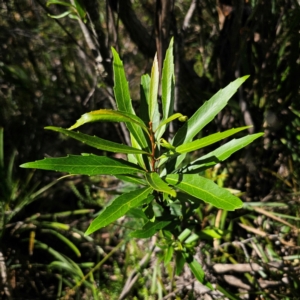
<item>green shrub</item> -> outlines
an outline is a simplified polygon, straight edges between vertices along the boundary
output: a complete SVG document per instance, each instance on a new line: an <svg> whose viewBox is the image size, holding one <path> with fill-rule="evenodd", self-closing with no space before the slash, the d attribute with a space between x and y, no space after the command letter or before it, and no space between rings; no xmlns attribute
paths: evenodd
<svg viewBox="0 0 300 300"><path fill-rule="evenodd" d="M229 100L248 76L237 79L219 92L201 106L189 119L179 113L173 113L174 87L173 39L166 54L160 84L157 58L155 56L151 74L142 76L139 117L133 108L122 62L117 53L113 48L114 92L118 110L110 110L102 109L84 114L74 125L67 129L50 126L46 128L69 136L95 148L109 152L122 153L127 155L128 160L118 159L90 154L74 155L58 158L48 158L38 161L26 163L20 166L26 168L34 168L86 175L113 175L121 180L133 183L138 186L135 190L125 193L116 198L104 209L100 213L87 229L86 234L90 234L130 213L143 221L142 227L130 233L130 237L139 238L148 238L160 231L164 240L165 254L164 261L167 265L175 255L176 261L176 275L181 273L184 263L188 264L195 277L201 282L210 286L205 280L205 274L199 263L193 256L195 244L200 238L202 232L193 232L194 225L188 221L202 201L206 202L220 209L233 210L243 207L243 203L239 198L233 195L226 189L220 187L212 181L199 175L203 171L227 159L230 155L244 147L262 135L262 133L248 135L225 143L211 152L188 163L183 162L186 154L200 149L229 137L250 127L240 127L217 133L201 138L194 139L201 131L227 104ZM103 121L112 122L124 122L130 133L131 146L120 144L78 132L71 131L87 123ZM178 120L184 124L171 139L164 135L169 124L174 120ZM161 84L161 115L159 109L158 92ZM213 236L221 233L211 230L202 233Z"/></svg>

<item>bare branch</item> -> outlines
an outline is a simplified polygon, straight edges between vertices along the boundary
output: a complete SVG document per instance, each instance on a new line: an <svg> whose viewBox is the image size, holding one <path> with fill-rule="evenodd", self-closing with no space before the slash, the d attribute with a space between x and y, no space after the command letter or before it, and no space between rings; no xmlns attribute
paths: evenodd
<svg viewBox="0 0 300 300"><path fill-rule="evenodd" d="M259 271L263 269L259 264L255 263L252 264L248 263L244 264L217 264L213 265L213 270L217 273L224 273L231 272L231 271L243 273L250 272L255 272Z"/></svg>
<svg viewBox="0 0 300 300"><path fill-rule="evenodd" d="M120 1L119 0L118 14L121 20L128 32L132 40L138 47L141 52L145 55L152 58L154 57L156 50L154 37L149 34L147 30L140 21L137 17L135 13L132 8L131 1L129 0L124 0Z"/></svg>

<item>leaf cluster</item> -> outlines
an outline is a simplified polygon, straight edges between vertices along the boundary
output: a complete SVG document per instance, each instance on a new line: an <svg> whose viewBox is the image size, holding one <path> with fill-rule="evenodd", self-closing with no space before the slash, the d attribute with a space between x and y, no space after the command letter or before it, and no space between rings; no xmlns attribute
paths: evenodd
<svg viewBox="0 0 300 300"><path fill-rule="evenodd" d="M26 163L20 166L26 168L34 168L86 175L112 175L124 181L131 182L137 184L137 189L123 194L112 201L110 205L103 209L87 229L86 234L90 234L115 221L136 208L140 210L144 223L143 227L132 232L130 236L140 238L148 238L162 230L163 237L170 240L169 248L177 253L178 264L177 273L181 272L184 261L188 263L192 271L199 281L204 282L204 273L200 265L193 257L193 244L199 237L194 238L189 228L190 237L184 242L182 223L183 218L188 220L195 210L203 201L220 209L233 210L243 207L243 203L240 199L225 189L220 187L212 181L200 175L202 171L209 168L226 159L262 135L262 133L252 134L226 142L215 150L186 164L184 160L187 154L218 142L248 128L247 126L216 133L202 138L196 138L204 127L215 118L218 113L226 106L229 100L248 76L237 79L208 100L189 118L179 113L173 113L175 80L174 75L173 38L168 48L164 62L160 81L157 57L154 58L151 75L143 75L141 79L141 94L139 115L133 108L123 64L118 54L113 48L114 93L117 106L117 110L110 110L102 109L86 113L69 129L65 129L51 126L46 128L66 135L98 149L126 154L128 160L111 158L92 154L70 155L66 157L52 158ZM103 121L108 122L124 122L130 134L131 145L123 145L96 137L73 131L84 124ZM170 139L166 134L168 126L176 119L184 124ZM181 208L176 214L172 214L172 205L179 203ZM161 110L158 99L158 92L161 84Z"/></svg>

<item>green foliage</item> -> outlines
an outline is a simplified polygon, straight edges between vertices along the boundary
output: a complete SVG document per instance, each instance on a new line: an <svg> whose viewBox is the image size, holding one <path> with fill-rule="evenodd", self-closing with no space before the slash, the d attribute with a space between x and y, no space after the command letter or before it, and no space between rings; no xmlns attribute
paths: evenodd
<svg viewBox="0 0 300 300"><path fill-rule="evenodd" d="M240 199L233 195L227 190L218 186L212 181L203 177L199 174L200 170L206 169L227 158L232 154L262 135L262 133L250 135L239 139L234 139L213 151L185 165L183 161L186 153L205 147L248 128L244 127L229 130L222 133L218 133L199 139L193 140L202 130L226 105L231 97L249 76L244 76L231 83L207 101L189 118L178 113L174 115L172 110L174 82L173 41L171 41L162 70L162 120L158 108L159 75L157 58L155 56L150 79L142 76L141 89L141 116L137 117L133 108L123 65L117 53L113 48L114 91L118 110L107 110L103 109L84 114L76 123L67 130L53 127L47 128L59 132L83 142L93 147L103 149L104 141L95 137L88 137L80 133L70 134L71 130L87 123L104 121L115 122L125 122L130 134L133 147L108 143L105 150L129 154L128 161L89 154L78 156L71 155L59 158L46 158L40 161L25 163L20 167L60 171L72 174L95 175L105 174L118 175L126 181L135 178L144 186L115 198L98 216L87 229L86 234L90 234L113 222L127 213L131 208L140 208L147 218L143 227L131 233L131 237L146 238L151 236L162 230L163 236L170 236L169 251L178 254L183 262L186 262L197 279L206 284L204 273L200 265L193 256L194 243L199 237L192 234L185 242L181 235L184 229L182 221L186 215L186 207L198 207L202 201L221 209L230 210L241 208L243 204ZM161 137L165 134L168 124L175 119L185 122L175 135L173 139L168 141ZM170 213L178 200L183 207L174 214Z"/></svg>

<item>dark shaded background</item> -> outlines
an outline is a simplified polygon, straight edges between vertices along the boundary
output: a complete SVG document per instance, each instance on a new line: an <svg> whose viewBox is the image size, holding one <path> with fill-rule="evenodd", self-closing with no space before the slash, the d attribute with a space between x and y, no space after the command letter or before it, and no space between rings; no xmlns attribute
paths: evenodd
<svg viewBox="0 0 300 300"><path fill-rule="evenodd" d="M247 74L251 76L233 98L226 109L203 131L202 135L244 125L254 125L250 132L265 132L264 137L236 155L221 167L228 169L227 186L244 191L244 201L283 200L288 195L298 192L300 163L300 96L299 92L300 74L300 8L298 0L239 0L225 1L203 0L181 1L174 0L108 1L82 1L83 15L78 14L74 9L73 14L85 21L82 25L76 19L67 17L54 19L47 15L58 15L66 11L68 7L57 5L46 6L46 0L7 1L0 2L0 126L4 128L4 166L2 176L5 182L5 172L13 153L17 153L12 169L14 178L26 182L29 172L18 167L22 163L43 158L45 156L63 156L68 153L77 154L91 151L89 148L52 132L45 131L43 127L50 125L68 127L84 112L101 108L113 108L111 56L110 47L115 47L123 59L134 103L138 110L140 76L150 71L152 60L157 50L160 66L171 37L175 38L176 94L175 110L189 116L207 99L236 78ZM15 222L35 214L75 209L86 206L77 199L67 183L62 182L43 196L49 200L25 207L11 222ZM88 133L119 142L125 142L127 137L122 128L111 124L98 124L94 126L86 126L83 130ZM30 184L40 183L40 187L53 181L59 174L36 171ZM1 247L4 253L9 253L20 243L19 236L12 238L9 232L2 234L2 243L6 233L12 241ZM10 204L7 197L9 188L2 183L2 214ZM98 204L87 204L87 207L98 208ZM84 181L77 187L83 191Z"/></svg>

